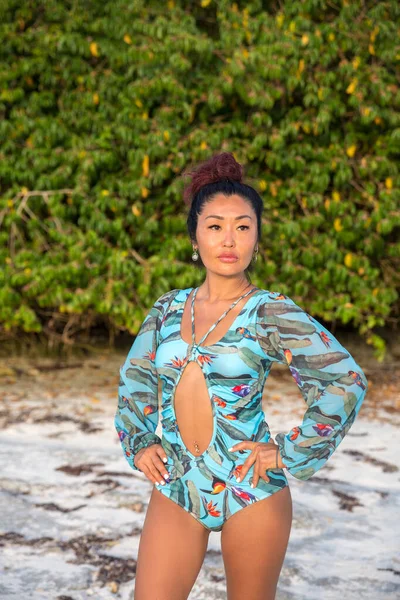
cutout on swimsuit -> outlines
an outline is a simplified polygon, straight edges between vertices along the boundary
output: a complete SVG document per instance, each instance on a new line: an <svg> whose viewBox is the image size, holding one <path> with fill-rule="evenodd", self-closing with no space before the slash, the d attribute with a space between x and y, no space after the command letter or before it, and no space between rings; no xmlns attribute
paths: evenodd
<svg viewBox="0 0 400 600"><path fill-rule="evenodd" d="M215 407L210 395L206 379L197 358L192 360L187 356L186 363L182 369L171 400L171 404L180 440L186 451L191 457L201 457L208 451L214 442L217 429ZM237 304L241 300L260 288L253 287L234 301L231 305L208 330L201 338L199 342L195 343L195 322L194 307L196 294L199 288L195 288L191 302L191 316L192 346L202 348L201 344L216 327Z"/></svg>

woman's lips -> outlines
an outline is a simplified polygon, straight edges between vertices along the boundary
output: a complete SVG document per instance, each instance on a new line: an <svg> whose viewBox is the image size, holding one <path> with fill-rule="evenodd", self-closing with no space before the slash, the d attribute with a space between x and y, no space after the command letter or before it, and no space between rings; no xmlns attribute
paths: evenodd
<svg viewBox="0 0 400 600"><path fill-rule="evenodd" d="M231 255L222 255L218 257L222 262L231 263L236 262L238 259L238 257Z"/></svg>

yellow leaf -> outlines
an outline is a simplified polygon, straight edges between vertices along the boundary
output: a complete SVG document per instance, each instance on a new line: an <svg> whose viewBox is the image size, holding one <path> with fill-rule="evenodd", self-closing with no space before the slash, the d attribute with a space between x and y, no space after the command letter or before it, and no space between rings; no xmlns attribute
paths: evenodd
<svg viewBox="0 0 400 600"><path fill-rule="evenodd" d="M375 50L373 45L371 44L369 44L368 48L369 52L371 55L375 55Z"/></svg>
<svg viewBox="0 0 400 600"><path fill-rule="evenodd" d="M7 205L8 207L12 207L13 205L13 201L12 199L8 199L7 201Z"/></svg>
<svg viewBox="0 0 400 600"><path fill-rule="evenodd" d="M281 233L283 234L280 234L280 239L285 239L285 234Z"/></svg>
<svg viewBox="0 0 400 600"><path fill-rule="evenodd" d="M301 39L301 42L303 46L306 46L309 42L309 36L306 34L304 34Z"/></svg>
<svg viewBox="0 0 400 600"><path fill-rule="evenodd" d="M330 41L334 41L335 39L335 35L334 33L330 33L328 36L328 40Z"/></svg>
<svg viewBox="0 0 400 600"><path fill-rule="evenodd" d="M211 0L201 0L201 7L206 8L211 2Z"/></svg>
<svg viewBox="0 0 400 600"><path fill-rule="evenodd" d="M143 105L140 99L136 99L135 102L136 106L138 106L140 108L144 107L143 106Z"/></svg>
<svg viewBox="0 0 400 600"><path fill-rule="evenodd" d="M353 157L356 151L357 147L356 145L352 145L346 149L346 152L349 157Z"/></svg>
<svg viewBox="0 0 400 600"><path fill-rule="evenodd" d="M146 110L143 114L142 112L142 118L143 120L147 120L148 118L148 113Z"/></svg>
<svg viewBox="0 0 400 600"><path fill-rule="evenodd" d="M342 223L341 225L341 220L340 218L336 218L334 221L334 227L335 231L340 232L343 228Z"/></svg>
<svg viewBox="0 0 400 600"><path fill-rule="evenodd" d="M148 189L143 187L142 189L141 187L141 194L143 198L147 198L149 194L149 190Z"/></svg>
<svg viewBox="0 0 400 600"><path fill-rule="evenodd" d="M363 267L360 267L358 270L358 274L363 275L365 271Z"/></svg>
<svg viewBox="0 0 400 600"><path fill-rule="evenodd" d="M289 31L293 33L294 31L295 33L296 27L296 23L293 21L291 21L289 25Z"/></svg>
<svg viewBox="0 0 400 600"><path fill-rule="evenodd" d="M7 264L11 264L12 263L12 259L9 257L7 257L6 256L5 261Z"/></svg>
<svg viewBox="0 0 400 600"><path fill-rule="evenodd" d="M360 64L361 60L359 56L357 56L353 59L352 64L354 69L358 69L358 68Z"/></svg>
<svg viewBox="0 0 400 600"><path fill-rule="evenodd" d="M375 296L377 296L379 292L379 288L375 288L372 290L372 294Z"/></svg>
<svg viewBox="0 0 400 600"><path fill-rule="evenodd" d="M21 193L25 194L30 190L26 187L22 187L21 189Z"/></svg>
<svg viewBox="0 0 400 600"><path fill-rule="evenodd" d="M318 88L317 95L318 95L318 99L322 101L324 97L324 93L323 88Z"/></svg>
<svg viewBox="0 0 400 600"><path fill-rule="evenodd" d="M165 141L169 141L170 137L169 131L165 130L163 133L163 136Z"/></svg>
<svg viewBox="0 0 400 600"><path fill-rule="evenodd" d="M175 2L172 0L168 0L167 6L170 10L174 8L175 6Z"/></svg>
<svg viewBox="0 0 400 600"><path fill-rule="evenodd" d="M124 42L127 44L132 44L132 40L130 36L127 34L125 34L123 38Z"/></svg>
<svg viewBox="0 0 400 600"><path fill-rule="evenodd" d="M26 274L30 274L32 272L31 268L28 267L24 269L24 273Z"/></svg>
<svg viewBox="0 0 400 600"><path fill-rule="evenodd" d="M301 200L302 204L304 208L307 208L307 199L306 197L302 197Z"/></svg>
<svg viewBox="0 0 400 600"><path fill-rule="evenodd" d="M99 56L97 43L96 42L92 42L90 45L90 51L92 55L93 56L97 57Z"/></svg>
<svg viewBox="0 0 400 600"><path fill-rule="evenodd" d="M200 149L203 150L209 149L208 148L207 142L203 141L202 141L200 145Z"/></svg>
<svg viewBox="0 0 400 600"><path fill-rule="evenodd" d="M147 155L145 155L143 159L142 166L142 172L144 177L148 177L149 175L149 156Z"/></svg>
<svg viewBox="0 0 400 600"><path fill-rule="evenodd" d="M336 203L340 202L341 201L341 197L339 192L335 191L333 191L332 196L332 200Z"/></svg>
<svg viewBox="0 0 400 600"><path fill-rule="evenodd" d="M381 117L377 116L376 118L375 116L374 122L377 124L382 124L382 120Z"/></svg>
<svg viewBox="0 0 400 600"><path fill-rule="evenodd" d="M248 58L249 57L249 53L247 49L245 48L244 49L243 47L242 54L244 58Z"/></svg>
<svg viewBox="0 0 400 600"><path fill-rule="evenodd" d="M267 184L265 180L260 180L259 183L259 188L261 191L265 191L267 188Z"/></svg>
<svg viewBox="0 0 400 600"><path fill-rule="evenodd" d="M326 199L324 203L325 209L328 210L330 206L330 200L328 199Z"/></svg>
<svg viewBox="0 0 400 600"><path fill-rule="evenodd" d="M387 189L392 189L393 185L392 179L389 177L385 179L385 184Z"/></svg>
<svg viewBox="0 0 400 600"><path fill-rule="evenodd" d="M344 260L344 264L349 268L352 266L352 255L351 253L347 253L345 256Z"/></svg>
<svg viewBox="0 0 400 600"><path fill-rule="evenodd" d="M104 189L104 190L101 191L102 196L109 196L110 194L110 192L109 191Z"/></svg>
<svg viewBox="0 0 400 600"><path fill-rule="evenodd" d="M305 62L304 59L300 59L298 68L298 72L301 73L303 72L305 66Z"/></svg>
<svg viewBox="0 0 400 600"><path fill-rule="evenodd" d="M346 90L347 93L350 94L354 93L357 83L357 78L350 83Z"/></svg>
<svg viewBox="0 0 400 600"><path fill-rule="evenodd" d="M364 116L368 116L369 115L371 111L370 107L363 107L361 110L361 111Z"/></svg>
<svg viewBox="0 0 400 600"><path fill-rule="evenodd" d="M98 105L99 103L99 95L97 92L93 94L93 100L94 104Z"/></svg>
<svg viewBox="0 0 400 600"><path fill-rule="evenodd" d="M283 24L285 17L282 13L281 13L276 16L276 22L279 28L281 28Z"/></svg>
<svg viewBox="0 0 400 600"><path fill-rule="evenodd" d="M133 206L132 204L132 211L133 215L137 217L141 215L141 212L139 208L135 203Z"/></svg>
<svg viewBox="0 0 400 600"><path fill-rule="evenodd" d="M276 197L278 192L277 189L276 185L273 183L270 184L270 189L272 196Z"/></svg>
<svg viewBox="0 0 400 600"><path fill-rule="evenodd" d="M379 31L379 26L376 26L372 32L371 31L370 38L371 42L374 42Z"/></svg>

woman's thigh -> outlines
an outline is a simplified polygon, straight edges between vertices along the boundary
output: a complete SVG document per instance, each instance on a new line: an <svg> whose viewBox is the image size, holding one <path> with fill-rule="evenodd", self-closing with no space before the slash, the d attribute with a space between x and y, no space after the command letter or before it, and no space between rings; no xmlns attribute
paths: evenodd
<svg viewBox="0 0 400 600"><path fill-rule="evenodd" d="M150 499L139 544L135 584L134 600L186 600L195 582L202 565L207 548L209 531L181 507L161 493L154 486Z"/></svg>
<svg viewBox="0 0 400 600"><path fill-rule="evenodd" d="M223 526L221 536L221 545L227 581L228 600L274 600L278 581L290 536L292 520L292 500L289 485L281 490L266 498L244 508L231 516Z"/></svg>

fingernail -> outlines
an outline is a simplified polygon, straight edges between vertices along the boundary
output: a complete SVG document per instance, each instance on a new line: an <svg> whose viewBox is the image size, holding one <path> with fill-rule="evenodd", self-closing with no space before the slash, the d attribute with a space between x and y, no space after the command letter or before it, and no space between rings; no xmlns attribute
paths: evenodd
<svg viewBox="0 0 400 600"><path fill-rule="evenodd" d="M240 482L240 477L237 477L236 480L238 482Z"/></svg>
<svg viewBox="0 0 400 600"><path fill-rule="evenodd" d="M165 463L167 462L167 458L164 457L163 460L164 464Z"/></svg>
<svg viewBox="0 0 400 600"><path fill-rule="evenodd" d="M163 480L158 483L161 485L165 485L165 480L164 482Z"/></svg>
<svg viewBox="0 0 400 600"><path fill-rule="evenodd" d="M233 448L232 447L227 450L229 451L233 451Z"/></svg>
<svg viewBox="0 0 400 600"><path fill-rule="evenodd" d="M251 487L252 488L254 488L254 484L252 482Z"/></svg>
<svg viewBox="0 0 400 600"><path fill-rule="evenodd" d="M167 479L169 479L169 474L164 474L164 478Z"/></svg>

